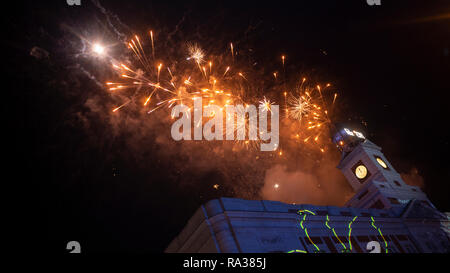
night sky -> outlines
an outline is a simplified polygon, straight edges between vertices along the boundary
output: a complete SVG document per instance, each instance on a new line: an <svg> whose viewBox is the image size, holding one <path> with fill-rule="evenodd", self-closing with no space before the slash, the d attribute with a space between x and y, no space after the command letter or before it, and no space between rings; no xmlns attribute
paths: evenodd
<svg viewBox="0 0 450 273"><path fill-rule="evenodd" d="M67 27L84 36L111 38L103 35L102 28L94 27L108 24L105 15L91 1L81 0L83 5L70 7L63 1L17 1L4 16L3 66L8 88L3 89L3 111L12 141L6 147L13 149L5 172L14 172L14 178L3 182L19 187L23 195L33 197L20 217L25 223L23 232L41 242L45 251L64 252L66 243L71 240L78 240L86 252L162 252L199 206L208 200L222 196L235 197L234 192L226 187L213 191L210 186L225 179L215 171L185 173L182 188L172 163L151 153L153 148L147 149L145 168L127 153L126 134L117 137L109 134L107 126L86 108L86 102L93 94L106 92L84 73L74 72L76 37L67 33ZM336 121L347 123L363 131L370 140L383 148L383 152L400 173L409 173L415 169L424 180L424 191L439 210L450 211L449 192L450 175L448 160L450 134L448 129L450 80L450 1L382 1L382 6L368 6L365 0L351 1L299 1L293 3L280 1L236 1L216 2L184 1L179 3L148 1L100 1L101 6L120 20L127 35L146 32L151 27L162 32L178 31L192 39L200 39L204 36L217 36L220 44L235 41L237 46L254 48L254 59L274 67L282 54L286 54L288 62L286 70L304 72L332 82L339 89L340 109ZM29 54L36 45L49 53L49 57L38 58ZM77 69L97 70L98 66L82 59ZM91 126L87 129L83 119L91 119ZM100 74L95 77L101 82L105 81ZM141 144L153 147L150 141Z"/></svg>

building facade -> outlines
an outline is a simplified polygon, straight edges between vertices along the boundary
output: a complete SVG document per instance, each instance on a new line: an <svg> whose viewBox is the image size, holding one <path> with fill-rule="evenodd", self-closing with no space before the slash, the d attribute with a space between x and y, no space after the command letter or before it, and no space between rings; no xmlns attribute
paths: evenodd
<svg viewBox="0 0 450 273"><path fill-rule="evenodd" d="M191 218L181 232L167 247L166 252L187 252L252 253L291 252L312 253L318 252L345 253L450 253L450 215L438 211L419 187L407 185L386 158L379 147L357 132L344 129L334 136L333 140L342 152L342 158L338 166L356 193L343 207L288 204L276 201L258 200L245 200L233 198L221 198L212 200L201 206Z"/></svg>

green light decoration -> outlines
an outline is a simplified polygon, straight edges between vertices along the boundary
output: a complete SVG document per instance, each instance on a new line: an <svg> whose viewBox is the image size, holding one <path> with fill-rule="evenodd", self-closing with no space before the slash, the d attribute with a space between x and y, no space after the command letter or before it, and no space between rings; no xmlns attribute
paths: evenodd
<svg viewBox="0 0 450 273"><path fill-rule="evenodd" d="M330 220L328 214L326 216L325 226L334 233L333 234L344 248L340 251L343 253L351 253L352 251L351 239L352 225L356 220L359 216L356 216L349 222L348 227L349 231L348 236L349 248L344 244L336 233L335 229L329 225ZM322 252L317 245L313 242L308 233L307 228L303 224L306 220L308 214L313 215L317 215L313 211L307 210L300 210L296 213L301 216L303 215L302 219L299 223L300 228L304 231L308 239L316 249L315 253ZM381 229L376 227L374 223L376 223L372 215L370 224L374 229L378 231L384 242L385 246L385 252L388 253L388 245L381 231ZM308 253L307 251L295 249L296 250L291 250L286 253Z"/></svg>
<svg viewBox="0 0 450 273"><path fill-rule="evenodd" d="M327 213L326 217L326 221L325 224L328 228L328 229L332 230L332 231L334 235L343 247L343 252L347 250L347 247L345 245L337 235L334 229L335 228L331 228L328 223L329 221L329 217Z"/></svg>
<svg viewBox="0 0 450 273"><path fill-rule="evenodd" d="M288 251L287 253L307 253L307 251L295 249L295 250Z"/></svg>
<svg viewBox="0 0 450 273"><path fill-rule="evenodd" d="M312 240L308 234L306 227L304 230L306 235L307 235L307 236L309 240L314 246L319 253L320 249L318 247Z"/></svg>
<svg viewBox="0 0 450 273"><path fill-rule="evenodd" d="M388 253L388 247L387 242L384 237L382 233L380 228L378 228L374 225L375 221L373 217L371 215L371 225L374 229L378 231L382 238L385 244L385 253Z"/></svg>
<svg viewBox="0 0 450 273"><path fill-rule="evenodd" d="M350 251L352 251L351 238L351 233L352 229L351 226L353 223L357 218L357 216L355 216L349 224L348 226L349 230L348 240L349 244Z"/></svg>
<svg viewBox="0 0 450 273"><path fill-rule="evenodd" d="M303 222L306 220L307 214L304 212L306 212L312 215L316 215L315 213L309 210L300 210L297 212L300 216L301 215L303 214L303 218L300 223L300 226L305 233L310 242L313 244L316 249L317 252L320 252L320 249L318 247L312 240L308 234L307 229L303 226Z"/></svg>
<svg viewBox="0 0 450 273"><path fill-rule="evenodd" d="M303 225L303 221L304 222L306 218L306 214L305 214L301 222L300 223L301 228L304 229Z"/></svg>
<svg viewBox="0 0 450 273"><path fill-rule="evenodd" d="M315 215L317 214L309 210L299 210L299 212L297 213L307 212L313 215Z"/></svg>
<svg viewBox="0 0 450 273"><path fill-rule="evenodd" d="M374 225L375 219L374 221L373 217L371 217L371 225L376 229L378 228Z"/></svg>

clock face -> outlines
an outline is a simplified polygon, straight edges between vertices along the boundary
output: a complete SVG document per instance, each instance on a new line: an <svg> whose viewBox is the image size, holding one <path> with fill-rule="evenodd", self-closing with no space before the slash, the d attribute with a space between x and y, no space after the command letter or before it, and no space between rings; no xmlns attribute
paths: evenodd
<svg viewBox="0 0 450 273"><path fill-rule="evenodd" d="M363 179L367 176L368 172L366 167L364 165L361 165L357 166L355 170L355 174L358 179Z"/></svg>
<svg viewBox="0 0 450 273"><path fill-rule="evenodd" d="M376 158L377 162L385 169L389 168L387 166L387 165L381 158L377 157Z"/></svg>

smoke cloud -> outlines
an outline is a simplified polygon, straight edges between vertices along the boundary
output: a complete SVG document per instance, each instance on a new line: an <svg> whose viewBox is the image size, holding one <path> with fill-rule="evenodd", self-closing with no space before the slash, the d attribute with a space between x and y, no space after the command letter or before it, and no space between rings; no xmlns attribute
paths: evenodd
<svg viewBox="0 0 450 273"><path fill-rule="evenodd" d="M75 55L69 68L73 72L69 76L75 82L81 84L94 84L87 88L71 85L66 88L74 91L81 103L66 111L73 114L87 135L92 136L89 140L96 147L102 147L108 155L106 166L112 165L117 170L115 161L126 162L133 167L130 173L137 173L149 179L144 183L153 184L164 183L173 188L185 192L190 191L208 198L223 196L251 199L267 199L293 203L308 203L322 205L342 205L353 193L342 175L335 167L339 161L339 153L331 143L330 138L324 130L317 141L313 135L308 142L303 141L307 137L299 122L280 116L280 148L275 152L260 152L260 142L254 147L238 141L174 141L169 133L173 122L170 116L170 109L162 108L148 114L150 106L144 107L146 89L140 91L140 87L111 92L104 86L100 88L100 82L113 81L121 81L120 75L113 71L109 60L91 56L87 53ZM267 72L265 68L257 65L250 50L246 50L245 45L240 45L239 67L246 71L246 80L233 81L230 87L239 91L247 102L257 105L262 97L270 98L283 108L283 98L279 94L285 84L274 80L271 72ZM165 32L160 32L157 41L165 41L164 51L158 51L158 42L156 48L156 52L164 52L173 75L185 75L176 70L189 64L186 60L186 42L198 37L197 33L178 39L181 34L165 37ZM104 40L123 41L126 32L127 37L132 37L127 26L111 13L94 1L95 6L106 16L107 22L96 28L106 30ZM111 54L117 61L122 60L127 66L140 69L137 61L129 51L118 42L116 46L109 49ZM213 42L203 38L203 44L217 52L223 52L220 45L226 45L229 41L216 41L214 36ZM84 49L84 44L71 32L66 32L66 39L73 42L66 52L73 52L77 45ZM211 53L219 66L229 54L226 48L224 53ZM160 167L164 170L164 175L157 177L151 171ZM297 76L291 82L288 76L286 86L297 86ZM150 103L154 108L156 102L161 99L157 92ZM112 109L124 105L119 111L113 113ZM212 186L219 185L219 191ZM275 183L279 184L278 188L274 188ZM96 29L94 25L88 29ZM189 68L185 74L189 75Z"/></svg>
<svg viewBox="0 0 450 273"><path fill-rule="evenodd" d="M419 173L418 169L414 167L408 172L410 173L401 173L401 176L405 183L412 186L417 186L423 189L425 185L424 180L424 179Z"/></svg>
<svg viewBox="0 0 450 273"><path fill-rule="evenodd" d="M340 206L344 204L354 193L339 170L336 169L336 160L324 157L321 161L315 162L314 166L307 166L301 170L290 168L286 165L282 164L277 164L266 171L265 176L265 183L261 190L261 195L263 199L279 201L289 203L323 205L331 205Z"/></svg>

